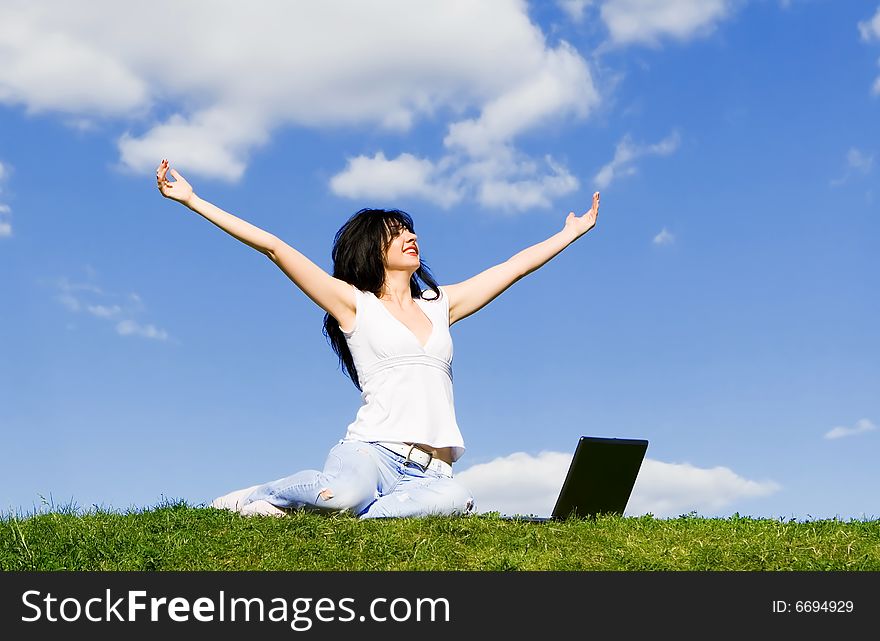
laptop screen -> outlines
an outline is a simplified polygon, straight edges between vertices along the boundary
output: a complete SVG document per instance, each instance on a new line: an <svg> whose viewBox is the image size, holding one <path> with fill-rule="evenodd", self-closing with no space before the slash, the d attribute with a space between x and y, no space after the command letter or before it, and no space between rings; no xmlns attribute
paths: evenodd
<svg viewBox="0 0 880 641"><path fill-rule="evenodd" d="M604 514L623 514L636 480L648 446L648 440L582 436L579 440L566 477L551 516L555 520L565 519L571 516L588 517Z"/></svg>

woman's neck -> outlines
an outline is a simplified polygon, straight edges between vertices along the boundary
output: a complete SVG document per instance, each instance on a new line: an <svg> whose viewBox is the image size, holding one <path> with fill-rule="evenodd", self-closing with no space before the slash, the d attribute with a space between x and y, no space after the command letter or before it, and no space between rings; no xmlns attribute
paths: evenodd
<svg viewBox="0 0 880 641"><path fill-rule="evenodd" d="M381 293L380 298L401 304L412 299L410 284L411 275L405 272L390 272L386 271L384 284Z"/></svg>

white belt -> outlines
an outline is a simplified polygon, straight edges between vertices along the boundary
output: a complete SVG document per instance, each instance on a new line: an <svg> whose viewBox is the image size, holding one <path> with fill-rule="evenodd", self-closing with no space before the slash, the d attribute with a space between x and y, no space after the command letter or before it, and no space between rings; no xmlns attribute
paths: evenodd
<svg viewBox="0 0 880 641"><path fill-rule="evenodd" d="M423 470L430 469L436 472L452 476L452 466L444 461L434 457L431 453L420 448L414 445L408 445L403 443L379 441L375 443L405 458L407 462L412 462Z"/></svg>

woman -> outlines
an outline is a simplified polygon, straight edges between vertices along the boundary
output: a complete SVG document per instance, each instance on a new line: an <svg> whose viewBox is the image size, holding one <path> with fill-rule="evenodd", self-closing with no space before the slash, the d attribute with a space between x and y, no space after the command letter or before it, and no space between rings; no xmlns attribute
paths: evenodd
<svg viewBox="0 0 880 641"><path fill-rule="evenodd" d="M332 276L280 239L198 197L188 182L172 168L163 160L157 168L158 188L164 197L180 202L242 242L265 254L313 301L325 311L324 330L347 375L362 392L363 404L342 440L331 449L322 471L306 470L272 482L236 491L213 500L212 506L250 515L282 515L291 509L348 512L363 518L466 514L474 508L470 493L453 477L452 466L465 450L455 417L452 389L452 343L448 327L481 309L523 276L535 271L596 225L600 193L594 193L591 209L581 217L569 212L562 231L461 283L439 287L421 261L411 218L399 210L360 210L335 235Z"/></svg>

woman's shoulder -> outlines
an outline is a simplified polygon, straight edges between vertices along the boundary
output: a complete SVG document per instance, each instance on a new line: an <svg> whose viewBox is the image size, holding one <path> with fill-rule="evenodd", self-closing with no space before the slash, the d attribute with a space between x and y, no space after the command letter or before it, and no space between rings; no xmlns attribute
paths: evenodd
<svg viewBox="0 0 880 641"><path fill-rule="evenodd" d="M374 298L378 300L378 297L372 292L368 290L360 290L356 285L351 285L351 286L355 293L356 298L359 299L365 298L367 299Z"/></svg>

